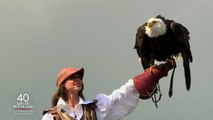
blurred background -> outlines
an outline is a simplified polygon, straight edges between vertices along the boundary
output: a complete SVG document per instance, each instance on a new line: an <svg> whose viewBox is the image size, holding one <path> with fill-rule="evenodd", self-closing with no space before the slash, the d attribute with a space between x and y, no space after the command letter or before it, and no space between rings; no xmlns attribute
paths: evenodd
<svg viewBox="0 0 213 120"><path fill-rule="evenodd" d="M192 85L189 93L185 88L185 81L182 61L177 62L178 66L174 78L174 93L172 98L168 98L168 93L171 71L167 78L161 79L162 99L158 104L159 108L157 110L151 100L140 101L136 109L123 120L200 120L204 118L207 120L211 120L213 108L213 98L211 86L213 83L211 72L213 56L212 55L212 39L213 17L211 11L213 11L213 0L162 0L158 1L142 0L61 0L0 0L0 60L1 64L0 71L0 78L1 82L0 87L0 113L1 119L8 120L38 120L42 118L42 111L51 107L51 98L56 89L55 81L57 75L61 68L65 66L76 67L85 67L85 73L84 79L85 89L84 93L87 100L94 99L98 93L110 94L113 90L118 88L135 75L143 71L141 64L137 61L138 57L134 48L136 29L147 21L150 17L154 17L159 14L179 22L189 29L191 38L190 43L194 60L191 66ZM19 113L21 102L25 106L29 107L28 113Z"/></svg>

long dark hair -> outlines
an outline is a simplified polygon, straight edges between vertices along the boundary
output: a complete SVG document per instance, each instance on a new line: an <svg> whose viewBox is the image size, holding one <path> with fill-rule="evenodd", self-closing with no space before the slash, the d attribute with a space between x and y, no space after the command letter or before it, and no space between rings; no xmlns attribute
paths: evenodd
<svg viewBox="0 0 213 120"><path fill-rule="evenodd" d="M62 83L61 84L53 95L52 98L52 107L56 106L58 101L60 97L65 101L69 100L68 99L68 93L66 88L65 87L65 82L66 80ZM81 98L85 100L83 93L84 88L84 84L82 82L82 87L80 91L78 92L78 96L82 97Z"/></svg>

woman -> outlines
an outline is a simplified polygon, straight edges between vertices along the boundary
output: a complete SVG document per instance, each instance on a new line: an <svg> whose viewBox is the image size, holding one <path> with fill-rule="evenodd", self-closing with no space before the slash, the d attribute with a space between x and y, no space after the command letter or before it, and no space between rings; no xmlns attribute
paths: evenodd
<svg viewBox="0 0 213 120"><path fill-rule="evenodd" d="M83 91L84 86L83 83L84 68L70 68L66 67L61 70L58 75L56 83L58 89L53 96L52 101L52 108L48 110L44 111L44 115L42 120L119 120L123 118L130 113L135 109L137 105L139 100L139 96L146 99L151 97L151 96L155 90L157 84L160 78L167 76L168 71L176 66L174 61L168 60L166 63L155 66L136 76L131 79L125 84L118 89L113 91L110 95L100 94L96 96L95 100L90 101L84 100Z"/></svg>

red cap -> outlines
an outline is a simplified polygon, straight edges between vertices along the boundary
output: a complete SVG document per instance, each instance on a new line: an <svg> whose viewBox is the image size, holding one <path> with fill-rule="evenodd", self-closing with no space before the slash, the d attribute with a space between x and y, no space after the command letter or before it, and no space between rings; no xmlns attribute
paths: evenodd
<svg viewBox="0 0 213 120"><path fill-rule="evenodd" d="M69 77L74 74L78 72L79 72L83 79L84 72L84 68L83 67L81 68L75 68L65 67L63 68L62 68L57 77L56 86L60 86L61 83Z"/></svg>

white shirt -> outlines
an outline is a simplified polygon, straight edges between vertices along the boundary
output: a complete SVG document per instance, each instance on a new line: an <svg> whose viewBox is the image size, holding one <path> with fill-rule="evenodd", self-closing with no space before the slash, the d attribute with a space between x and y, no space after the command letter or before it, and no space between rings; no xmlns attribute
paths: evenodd
<svg viewBox="0 0 213 120"><path fill-rule="evenodd" d="M131 78L129 81L118 89L115 90L109 95L108 96L104 94L98 94L95 99L97 100L97 104L96 102L97 107L95 110L96 112L97 120L119 120L123 118L130 113L135 109L138 103L139 99L139 93L135 90L133 81ZM74 113L72 111L66 103L66 102L61 99L60 98L57 104L57 107L59 111L62 109L67 112L70 116L74 117ZM79 102L77 105L77 120L80 120L83 115L82 104L88 104L94 101L84 101L83 99L79 97ZM53 116L49 113L47 113L43 116L42 120L53 120Z"/></svg>

